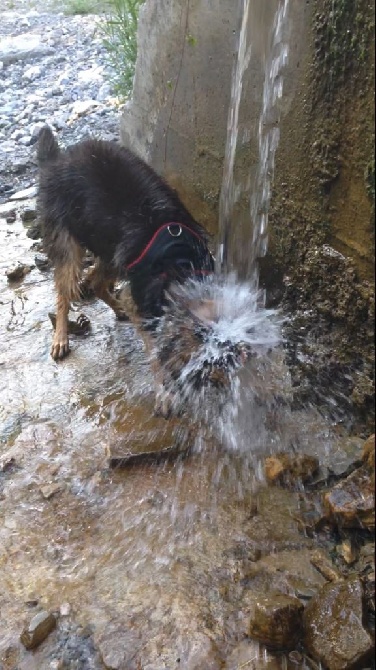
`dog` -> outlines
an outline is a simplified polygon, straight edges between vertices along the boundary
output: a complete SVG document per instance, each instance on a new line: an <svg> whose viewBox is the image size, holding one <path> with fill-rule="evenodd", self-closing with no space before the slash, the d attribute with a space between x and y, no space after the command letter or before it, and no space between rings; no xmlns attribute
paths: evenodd
<svg viewBox="0 0 376 670"><path fill-rule="evenodd" d="M209 234L190 214L175 191L148 165L130 150L114 142L92 139L82 141L63 150L49 127L45 125L40 132L37 147L37 159L39 170L39 182L37 208L45 250L54 268L54 276L57 299L56 324L51 351L52 358L57 362L69 354L68 317L71 302L79 299L83 291L88 289L112 308L118 319L130 318L148 342L148 330L152 329L151 323L162 315L169 287L175 283L181 284L192 278L202 279L214 272L214 260L209 248ZM129 315L124 311L124 304L113 292L114 283L128 280L134 308ZM191 306L195 318L207 322L214 309L212 301ZM95 262L82 285L82 271L84 254L88 250L95 258Z"/></svg>

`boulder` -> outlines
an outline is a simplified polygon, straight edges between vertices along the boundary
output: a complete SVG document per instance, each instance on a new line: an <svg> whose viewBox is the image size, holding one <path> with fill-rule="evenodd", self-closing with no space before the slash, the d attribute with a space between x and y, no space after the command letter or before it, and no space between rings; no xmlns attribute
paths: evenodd
<svg viewBox="0 0 376 670"><path fill-rule="evenodd" d="M375 528L375 504L374 481L370 474L368 466L363 465L345 479L341 481L328 492L324 496L324 505L328 513L328 516L340 526L346 528L366 528L371 530Z"/></svg>
<svg viewBox="0 0 376 670"><path fill-rule="evenodd" d="M364 666L372 656L374 645L371 637L363 626L363 595L361 582L356 578L326 584L318 594L310 601L305 610L303 618L304 626L304 644L308 653L330 670L358 670Z"/></svg>
<svg viewBox="0 0 376 670"><path fill-rule="evenodd" d="M293 597L280 593L270 593L256 599L255 605L249 623L249 635L268 647L276 649L294 649L302 635L302 614L305 607L298 598Z"/></svg>

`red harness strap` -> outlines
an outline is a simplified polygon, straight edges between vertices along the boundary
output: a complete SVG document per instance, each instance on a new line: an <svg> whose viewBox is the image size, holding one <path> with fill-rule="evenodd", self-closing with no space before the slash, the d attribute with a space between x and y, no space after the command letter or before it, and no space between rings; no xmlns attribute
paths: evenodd
<svg viewBox="0 0 376 670"><path fill-rule="evenodd" d="M151 239L141 253L136 259L126 266L126 270L128 271L135 267L138 263L142 261L155 242L160 233L171 226L179 226L180 229L184 229L188 231L191 235L195 236L203 244L203 239L199 234L192 230L186 225L175 222L168 222L170 223L163 224L154 234ZM202 270L204 271L199 271L199 273L206 274L210 274L211 272ZM180 233L178 235L174 235L169 231L172 237L179 237Z"/></svg>

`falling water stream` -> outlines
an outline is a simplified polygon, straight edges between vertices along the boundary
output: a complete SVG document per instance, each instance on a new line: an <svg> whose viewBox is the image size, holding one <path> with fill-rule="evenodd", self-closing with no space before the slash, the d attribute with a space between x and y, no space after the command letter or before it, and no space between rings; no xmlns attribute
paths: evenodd
<svg viewBox="0 0 376 670"><path fill-rule="evenodd" d="M126 648L134 646L140 662L142 670L175 670L222 667L218 654L225 659L238 639L233 617L241 597L236 568L246 548L264 556L289 548L306 550L310 543L291 520L300 503L297 495L277 489L258 488L261 480L261 458L272 451L293 446L319 454L323 463L334 449L332 432L315 413L291 413L279 407L281 397L285 402L291 390L281 347L280 315L265 308L263 294L258 289L256 259L266 251L267 218L279 132L277 106L283 91L283 68L288 56L288 0L280 0L271 29L271 48L265 62L264 86L258 131L259 168L250 193L248 247L249 269L247 278L240 283L231 264L232 245L238 241L226 232L233 229L233 209L240 192L234 174L239 134L239 109L253 45L247 42L253 2L244 0L232 93L221 205L222 272L210 283L192 287L193 297L214 296L221 306L213 336L191 362L186 376L206 358L220 355L221 348L242 339L258 354L232 376L230 397L219 405L208 391L197 393L191 388L184 398L188 416L168 422L152 416L153 380L140 340L130 324L117 322L105 304L93 302L77 307L88 315L93 325L88 337L72 337L72 352L67 360L57 365L49 356L51 329L46 316L54 302L52 274L33 270L19 284L8 285L3 273L12 261L33 262L34 255L20 219L11 227L0 217L0 248L5 250L0 259L0 331L3 345L0 355L0 465L0 649L14 645L25 668L49 670L54 642L62 644L62 623L54 637L31 656L19 647L19 632L35 607L55 610L68 601L72 623L90 626L100 650L105 636L114 647L120 638ZM126 470L109 468L108 454L158 450L169 447L182 432L195 448L192 457L160 465L150 464ZM250 658L264 658L257 645L249 642ZM284 588L283 578L276 573L274 586ZM294 567L296 581L302 569L300 559ZM76 666L83 670L104 666L99 664ZM258 515L253 515L255 493L258 497ZM258 588L270 588L261 581ZM215 659L205 666L203 659Z"/></svg>

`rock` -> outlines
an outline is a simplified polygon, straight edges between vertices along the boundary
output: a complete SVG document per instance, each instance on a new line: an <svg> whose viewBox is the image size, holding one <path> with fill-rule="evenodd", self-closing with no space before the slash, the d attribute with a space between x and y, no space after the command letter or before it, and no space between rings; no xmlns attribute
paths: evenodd
<svg viewBox="0 0 376 670"><path fill-rule="evenodd" d="M306 650L329 670L359 670L371 658L374 646L370 634L363 628L363 596L361 582L356 578L325 585L317 596L310 601L306 608L303 616L304 628L304 643Z"/></svg>
<svg viewBox="0 0 376 670"><path fill-rule="evenodd" d="M10 196L10 200L13 201L20 200L24 200L30 198L35 197L37 193L37 189L36 186L33 186L17 192Z"/></svg>
<svg viewBox="0 0 376 670"><path fill-rule="evenodd" d="M22 79L28 81L32 81L40 77L41 76L42 70L41 66L37 65L30 67L26 69L22 76Z"/></svg>
<svg viewBox="0 0 376 670"><path fill-rule="evenodd" d="M368 438L364 444L363 449L362 459L367 466L372 469L373 473L375 472L375 433Z"/></svg>
<svg viewBox="0 0 376 670"><path fill-rule="evenodd" d="M0 204L0 218L5 218L9 216L13 216L16 217L16 211L14 208L14 203L10 202L5 202L7 203Z"/></svg>
<svg viewBox="0 0 376 670"><path fill-rule="evenodd" d="M358 552L353 544L350 539L346 539L341 544L336 547L337 553L344 561L348 565L352 565L358 558Z"/></svg>
<svg viewBox="0 0 376 670"><path fill-rule="evenodd" d="M335 582L341 580L342 576L334 567L329 557L325 555L322 551L318 550L312 552L310 560L312 564L315 568L327 581L331 582Z"/></svg>
<svg viewBox="0 0 376 670"><path fill-rule="evenodd" d="M304 483L310 480L319 468L319 463L317 458L303 454L291 454L282 452L266 458L264 468L266 478L268 482L273 484L277 483L281 483L288 486L291 486L300 482Z"/></svg>
<svg viewBox="0 0 376 670"><path fill-rule="evenodd" d="M51 269L51 264L48 258L48 257L44 254L39 253L35 255L34 260L35 265L40 272L45 272Z"/></svg>
<svg viewBox="0 0 376 670"><path fill-rule="evenodd" d="M192 635L186 649L184 648L180 656L181 660L179 667L183 670L218 670L222 665L221 659L217 648L213 641L205 634L196 632Z"/></svg>
<svg viewBox="0 0 376 670"><path fill-rule="evenodd" d="M137 659L139 653L143 645L140 636L137 632L127 628L123 624L114 622L109 624L105 629L94 635L94 642L100 654L105 667L110 670L139 670L140 666Z"/></svg>
<svg viewBox="0 0 376 670"><path fill-rule="evenodd" d="M42 237L42 233L40 223L36 222L29 227L26 234L29 239L35 240L39 239Z"/></svg>
<svg viewBox="0 0 376 670"><path fill-rule="evenodd" d="M329 517L340 526L346 528L366 528L372 530L375 526L375 504L374 483L370 474L367 466L364 465L355 471L345 479L337 484L328 492L324 496L324 505L327 510Z"/></svg>
<svg viewBox="0 0 376 670"><path fill-rule="evenodd" d="M54 615L45 611L42 611L33 617L29 624L21 634L20 639L23 645L28 649L33 649L43 642L46 638L56 627L56 619Z"/></svg>
<svg viewBox="0 0 376 670"><path fill-rule="evenodd" d="M293 597L280 593L270 593L256 599L253 613L251 615L249 626L249 635L268 647L284 650L285 649L289 650L294 649L302 636L302 613L305 607L298 598Z"/></svg>
<svg viewBox="0 0 376 670"><path fill-rule="evenodd" d="M52 484L48 484L40 488L42 495L46 500L48 500L62 490L61 484L53 483Z"/></svg>
<svg viewBox="0 0 376 670"><path fill-rule="evenodd" d="M8 224L13 223L16 221L17 216L15 211L6 216L6 221Z"/></svg>
<svg viewBox="0 0 376 670"><path fill-rule="evenodd" d="M69 616L70 612L71 612L71 608L70 604L66 602L67 603L62 603L59 609L60 615L63 617Z"/></svg>
<svg viewBox="0 0 376 670"><path fill-rule="evenodd" d="M11 37L0 40L0 59L4 65L8 65L17 61L22 60L24 61L48 55L54 53L55 49L47 45L43 44L43 36L31 33L24 33L15 37Z"/></svg>
<svg viewBox="0 0 376 670"><path fill-rule="evenodd" d="M37 213L35 209L29 208L25 208L21 213L21 219L23 223L27 223L36 219L37 215Z"/></svg>
<svg viewBox="0 0 376 670"><path fill-rule="evenodd" d="M244 668L244 670L282 670L280 669L286 666L281 664L281 659L265 653L265 650L260 654L259 644L248 640L242 642L235 647L227 659L224 666L224 670L239 670Z"/></svg>
<svg viewBox="0 0 376 670"><path fill-rule="evenodd" d="M17 265L5 271L6 276L9 281L16 281L22 279L27 274L31 271L33 266L29 266L21 263L18 263Z"/></svg>

